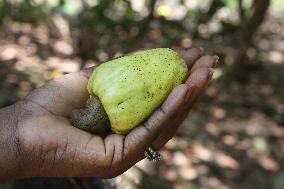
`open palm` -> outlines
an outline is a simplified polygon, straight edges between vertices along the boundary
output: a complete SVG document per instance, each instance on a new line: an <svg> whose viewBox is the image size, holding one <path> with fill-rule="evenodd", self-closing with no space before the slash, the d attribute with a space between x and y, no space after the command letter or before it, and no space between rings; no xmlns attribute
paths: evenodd
<svg viewBox="0 0 284 189"><path fill-rule="evenodd" d="M94 135L76 128L72 126L68 118L69 113L75 109L82 108L89 97L87 90L88 72L81 72L68 74L58 79L52 81L28 95L22 102L27 115L18 123L19 151L21 158L22 170L26 173L23 177L40 176L58 176L62 177L85 176L93 176L101 178L108 178L116 176L127 170L137 162L144 158L144 152L150 145L157 149L163 147L166 142L172 138L181 123L185 119L197 98L210 80L213 73L213 68L217 62L217 58L210 56L201 56L201 50L194 48L183 53L183 57L187 62L190 74L185 84L181 84L173 90L167 99L158 110L157 110L141 125L126 135L110 134L105 137Z"/></svg>

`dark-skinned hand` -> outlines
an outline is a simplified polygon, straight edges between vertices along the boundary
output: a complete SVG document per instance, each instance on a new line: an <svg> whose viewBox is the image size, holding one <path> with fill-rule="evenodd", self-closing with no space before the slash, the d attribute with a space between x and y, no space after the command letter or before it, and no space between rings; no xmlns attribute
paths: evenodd
<svg viewBox="0 0 284 189"><path fill-rule="evenodd" d="M86 87L90 71L83 71L65 75L49 82L44 86L33 91L23 100L9 107L0 110L0 147L0 169L0 180L33 177L72 177L93 176L99 178L112 178L122 173L139 161L144 158L144 151L150 146L157 150L161 148L172 138L183 121L188 115L194 103L211 79L213 72L213 68L217 65L218 58L214 56L202 56L201 50L197 48L193 48L186 51L182 52L182 57L186 60L190 74L185 83L178 86L173 90L161 107L154 112L145 122L126 135L110 134L105 137L88 133L72 126L68 118L71 111L83 107L89 97Z"/></svg>

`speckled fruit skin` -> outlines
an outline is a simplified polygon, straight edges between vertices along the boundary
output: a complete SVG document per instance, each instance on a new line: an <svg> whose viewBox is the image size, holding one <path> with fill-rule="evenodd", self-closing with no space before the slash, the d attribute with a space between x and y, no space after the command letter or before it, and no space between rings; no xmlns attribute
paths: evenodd
<svg viewBox="0 0 284 189"><path fill-rule="evenodd" d="M88 90L91 95L97 95L102 103L110 120L111 128L115 133L125 134L145 120L154 110L158 108L167 97L174 87L184 82L188 74L187 66L183 59L175 52L167 48L158 48L156 49L141 51L119 58L109 61L99 66L92 74L88 83Z"/></svg>

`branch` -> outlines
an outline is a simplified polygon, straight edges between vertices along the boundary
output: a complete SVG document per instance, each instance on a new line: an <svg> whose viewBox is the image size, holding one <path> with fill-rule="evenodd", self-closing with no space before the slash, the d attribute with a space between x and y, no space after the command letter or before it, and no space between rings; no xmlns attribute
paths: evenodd
<svg viewBox="0 0 284 189"><path fill-rule="evenodd" d="M254 1L254 6L255 6L253 14L251 17L244 26L242 30L242 39L247 42L250 42L253 36L256 32L259 26L260 26L264 19L267 11L269 7L270 1L271 0L257 0L259 1Z"/></svg>
<svg viewBox="0 0 284 189"><path fill-rule="evenodd" d="M244 13L243 4L243 0L238 0L238 11L240 19L241 24L244 20Z"/></svg>

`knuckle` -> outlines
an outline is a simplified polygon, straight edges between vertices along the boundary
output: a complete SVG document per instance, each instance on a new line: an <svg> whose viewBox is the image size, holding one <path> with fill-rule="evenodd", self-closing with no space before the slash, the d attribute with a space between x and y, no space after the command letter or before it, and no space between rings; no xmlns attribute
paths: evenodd
<svg viewBox="0 0 284 189"><path fill-rule="evenodd" d="M112 139L114 139L113 148L113 150L111 156L111 161L109 163L109 167L118 167L121 163L122 162L124 153L123 148L124 140L122 136L118 135L117 135Z"/></svg>
<svg viewBox="0 0 284 189"><path fill-rule="evenodd" d="M168 116L168 112L163 109L165 108L160 107L162 108L157 109L159 110L155 112L151 118L150 116L150 118L147 123L148 123L148 128L150 128L154 126L158 125L164 122L164 121Z"/></svg>

